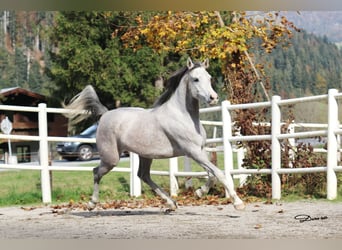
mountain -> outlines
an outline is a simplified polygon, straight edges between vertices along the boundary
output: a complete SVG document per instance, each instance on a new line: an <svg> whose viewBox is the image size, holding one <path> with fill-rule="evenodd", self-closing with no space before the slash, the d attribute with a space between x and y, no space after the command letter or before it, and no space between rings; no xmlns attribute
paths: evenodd
<svg viewBox="0 0 342 250"><path fill-rule="evenodd" d="M291 46L279 46L269 54L264 54L259 50L253 51L257 62L265 66L264 71L272 88L272 94L277 94L285 98L298 97L310 95L326 94L328 89L333 88L342 89L342 11L281 11L278 16L284 16L298 28L301 32L293 31L293 36L290 42ZM255 11L247 13L250 17L257 19L268 15L269 13Z"/></svg>
<svg viewBox="0 0 342 250"><path fill-rule="evenodd" d="M331 42L338 43L342 43L342 11L297 11L299 12L293 11L285 11L281 13L288 18L288 20L294 23L297 28L303 29L310 33L314 34L318 36L326 36Z"/></svg>

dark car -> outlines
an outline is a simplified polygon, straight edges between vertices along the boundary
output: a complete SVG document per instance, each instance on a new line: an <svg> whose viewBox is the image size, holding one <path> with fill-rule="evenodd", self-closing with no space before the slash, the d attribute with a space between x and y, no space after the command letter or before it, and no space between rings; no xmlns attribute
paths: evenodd
<svg viewBox="0 0 342 250"><path fill-rule="evenodd" d="M57 152L61 155L63 159L70 160L70 161L78 159L84 161L93 159L94 156L98 155L97 146L96 148L96 143L74 142L62 142L57 144L56 148ZM94 124L86 129L81 133L77 135L71 137L78 138L95 138L96 136L97 124Z"/></svg>

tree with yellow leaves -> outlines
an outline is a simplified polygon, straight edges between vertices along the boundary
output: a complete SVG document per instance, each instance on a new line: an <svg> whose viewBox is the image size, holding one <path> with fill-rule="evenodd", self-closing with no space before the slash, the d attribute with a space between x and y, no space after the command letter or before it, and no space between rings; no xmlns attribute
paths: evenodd
<svg viewBox="0 0 342 250"><path fill-rule="evenodd" d="M121 38L126 46L138 49L147 45L160 53L176 53L202 59L206 58L219 61L225 82L225 88L229 100L233 103L250 103L265 98L269 100L268 85L263 83L262 78L263 74L262 65L255 65L249 51L253 48L263 50L267 53L271 52L276 46L287 44L296 27L284 17L275 11L258 16L254 15L249 16L244 12L235 12L203 11L199 12L179 11L174 12L168 11L157 13L147 20L141 15L135 16L137 25L126 30ZM242 135L266 134L269 128L252 125L256 121L265 121L266 109L260 110L240 110L236 112L235 125ZM270 141L257 141L240 143L248 150L245 156L246 168L266 168L270 166ZM256 183L263 183L257 187L258 191L267 195L270 190L268 177L259 176L251 182L252 190Z"/></svg>
<svg viewBox="0 0 342 250"><path fill-rule="evenodd" d="M266 98L268 98L268 94L265 87L261 82L260 69L253 64L251 57L248 52L255 44L260 44L262 49L266 52L271 52L277 45L286 43L291 36L292 30L296 28L284 17L275 12L265 14L259 17L255 15L248 16L245 12L236 12L202 11L198 12L180 11L173 12L169 11L157 13L148 19L144 18L144 14L137 14L135 20L137 25L126 29L121 38L126 46L138 49L146 45L161 53L170 52L202 59L207 58L218 60L222 66L222 72L225 77L226 83L226 89L230 98L233 103L249 102L256 100L251 92L251 84L260 82ZM251 75L247 77L246 70L250 71ZM241 79L243 78L248 79L248 82Z"/></svg>

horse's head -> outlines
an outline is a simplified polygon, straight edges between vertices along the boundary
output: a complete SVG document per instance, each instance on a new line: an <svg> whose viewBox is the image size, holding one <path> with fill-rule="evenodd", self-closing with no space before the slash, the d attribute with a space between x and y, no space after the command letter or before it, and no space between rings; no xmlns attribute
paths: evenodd
<svg viewBox="0 0 342 250"><path fill-rule="evenodd" d="M218 97L217 93L213 90L211 83L211 76L206 70L209 66L209 60L207 59L201 63L197 66L194 64L190 58L188 58L187 62L189 84L190 89L193 97L197 99L213 105L218 103Z"/></svg>

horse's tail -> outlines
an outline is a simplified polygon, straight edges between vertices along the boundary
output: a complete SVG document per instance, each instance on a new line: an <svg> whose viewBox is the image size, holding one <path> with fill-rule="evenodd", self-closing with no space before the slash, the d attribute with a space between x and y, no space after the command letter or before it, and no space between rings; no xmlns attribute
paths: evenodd
<svg viewBox="0 0 342 250"><path fill-rule="evenodd" d="M94 89L91 85L87 85L82 91L72 98L68 105L62 103L62 106L67 109L70 109L70 112L64 115L70 119L70 123L74 125L83 120L89 117L93 117L97 122L103 114L109 110L100 102L98 97Z"/></svg>

